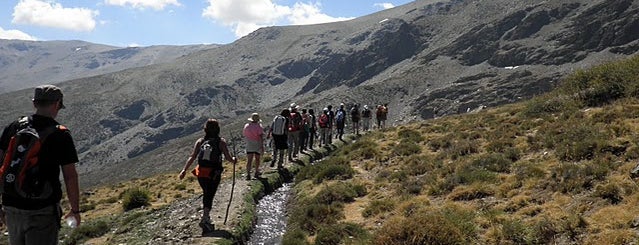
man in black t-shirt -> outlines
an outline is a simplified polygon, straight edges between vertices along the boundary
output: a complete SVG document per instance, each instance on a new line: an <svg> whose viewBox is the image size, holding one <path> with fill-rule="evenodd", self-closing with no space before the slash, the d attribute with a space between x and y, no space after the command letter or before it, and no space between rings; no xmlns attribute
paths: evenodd
<svg viewBox="0 0 639 245"><path fill-rule="evenodd" d="M44 85L36 88L33 100L33 104L36 110L35 114L29 118L29 125L40 133L50 128L53 129L46 137L39 152L38 161L43 180L49 183L52 188L52 195L36 200L6 193L2 195L2 210L0 219L8 228L10 244L57 244L62 212L60 201L62 197L61 183L59 179L60 171L62 172L70 205L69 211L64 217L69 220L74 219L76 225L80 225L79 194L78 176L75 168L78 158L73 140L68 129L58 123L55 119L59 111L64 108L62 91L57 87L52 85ZM16 121L7 126L0 137L0 156L4 156L9 146L11 138L21 127L20 122Z"/></svg>

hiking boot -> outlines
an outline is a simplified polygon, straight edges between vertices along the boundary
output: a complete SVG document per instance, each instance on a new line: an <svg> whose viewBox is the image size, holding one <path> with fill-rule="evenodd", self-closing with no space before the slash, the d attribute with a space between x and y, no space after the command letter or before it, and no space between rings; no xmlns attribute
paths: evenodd
<svg viewBox="0 0 639 245"><path fill-rule="evenodd" d="M214 225L209 222L211 221L207 221L203 220L199 223L199 225L202 229L202 234L205 234L214 231L215 229Z"/></svg>
<svg viewBox="0 0 639 245"><path fill-rule="evenodd" d="M255 179L259 179L259 178L261 174L262 173L256 172L254 176Z"/></svg>
<svg viewBox="0 0 639 245"><path fill-rule="evenodd" d="M249 180L250 182L251 178L250 174L247 174L246 179L248 182Z"/></svg>
<svg viewBox="0 0 639 245"><path fill-rule="evenodd" d="M276 162L274 159L273 161L271 161L270 166L272 169L275 165L275 161Z"/></svg>

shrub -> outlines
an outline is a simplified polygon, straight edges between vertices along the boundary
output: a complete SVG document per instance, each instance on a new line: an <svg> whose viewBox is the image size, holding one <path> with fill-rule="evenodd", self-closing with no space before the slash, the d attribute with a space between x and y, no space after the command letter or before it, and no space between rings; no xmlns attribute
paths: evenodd
<svg viewBox="0 0 639 245"><path fill-rule="evenodd" d="M331 204L337 202L346 203L354 201L354 198L358 196L358 194L352 184L348 183L341 182L337 182L327 186L321 190L316 194L314 199L317 203L324 204Z"/></svg>
<svg viewBox="0 0 639 245"><path fill-rule="evenodd" d="M621 202L623 200L622 191L620 187L617 184L613 183L605 183L603 184L597 185L595 188L594 195L601 198L605 199L609 201L613 204L617 204Z"/></svg>
<svg viewBox="0 0 639 245"><path fill-rule="evenodd" d="M464 167L460 167L457 172L450 177L453 184L470 184L480 182L495 182L497 179L497 174L488 170L474 166L468 166Z"/></svg>
<svg viewBox="0 0 639 245"><path fill-rule="evenodd" d="M435 164L435 160L429 157L422 155L412 155L401 159L403 163L402 168L411 175L414 176L422 175L434 170L436 167L436 165L441 165L441 161Z"/></svg>
<svg viewBox="0 0 639 245"><path fill-rule="evenodd" d="M453 142L453 144L448 148L444 151L444 156L450 158L454 160L458 159L460 157L470 155L478 152L478 144L469 140L460 140Z"/></svg>
<svg viewBox="0 0 639 245"><path fill-rule="evenodd" d="M351 144L345 145L340 151L346 158L351 159L373 159L377 158L382 154L378 147L377 142L373 141L368 138L363 138Z"/></svg>
<svg viewBox="0 0 639 245"><path fill-rule="evenodd" d="M364 243L368 237L368 233L360 225L349 223L341 223L336 225L330 226L322 226L318 232L315 240L315 244L324 244L331 245L344 244L344 240L347 238L358 240Z"/></svg>
<svg viewBox="0 0 639 245"><path fill-rule="evenodd" d="M512 160L507 158L504 154L500 153L493 153L489 154L483 155L478 158L472 162L472 165L476 167L484 168L487 170L495 172L510 172L510 167L512 164Z"/></svg>
<svg viewBox="0 0 639 245"><path fill-rule="evenodd" d="M609 171L608 167L598 162L587 162L585 163L563 163L551 170L551 180L549 184L553 187L554 190L566 193L575 192L591 188L596 180L603 180Z"/></svg>
<svg viewBox="0 0 639 245"><path fill-rule="evenodd" d="M86 222L74 229L73 229L68 238L69 239L62 242L65 244L78 244L85 240L87 240L91 238L95 238L100 237L109 232L110 228L109 224L103 220L99 220L91 222Z"/></svg>
<svg viewBox="0 0 639 245"><path fill-rule="evenodd" d="M365 217L369 217L383 213L391 211L394 209L396 204L394 200L388 199L384 199L380 200L374 200L368 203L368 204L362 212L362 216Z"/></svg>
<svg viewBox="0 0 639 245"><path fill-rule="evenodd" d="M128 189L121 194L122 198L122 205L125 211L128 211L137 208L150 205L150 195L148 191L138 188L131 188L133 189Z"/></svg>
<svg viewBox="0 0 639 245"><path fill-rule="evenodd" d="M177 190L186 190L186 184L183 183L179 183L175 185L174 189Z"/></svg>
<svg viewBox="0 0 639 245"><path fill-rule="evenodd" d="M296 183L309 179L313 179L314 183L318 184L326 180L343 179L341 180L353 178L354 171L346 160L342 160L345 158L340 158L337 160L327 160L321 161L316 164L303 167L296 175Z"/></svg>
<svg viewBox="0 0 639 245"><path fill-rule="evenodd" d="M421 192L423 188L424 182L423 180L419 178L411 177L412 178L407 178L402 181L402 184L400 189L399 190L399 194L419 195Z"/></svg>
<svg viewBox="0 0 639 245"><path fill-rule="evenodd" d="M544 145L549 148L554 148L558 158L564 161L579 161L594 158L596 153L605 145L605 142L608 137L604 134L600 132L599 128L589 124L572 121L573 122L561 123L561 122L549 125L548 127L542 127Z"/></svg>
<svg viewBox="0 0 639 245"><path fill-rule="evenodd" d="M505 239L511 241L515 244L530 244L529 240L529 230L526 225L522 222L518 220L514 220L508 219L509 220L504 220L501 224L502 233Z"/></svg>
<svg viewBox="0 0 639 245"><path fill-rule="evenodd" d="M448 197L450 200L457 201L464 201L478 199L483 198L494 195L494 191L488 188L484 185L478 184L470 186L459 186L450 193Z"/></svg>
<svg viewBox="0 0 639 245"><path fill-rule="evenodd" d="M306 234L302 231L299 229L287 229L286 233L283 235L282 242L283 245L310 245L310 244L306 239Z"/></svg>
<svg viewBox="0 0 639 245"><path fill-rule="evenodd" d="M393 152L395 155L402 156L407 156L415 154L419 154L421 151L421 147L416 143L412 141L406 140L401 140L400 143L393 146Z"/></svg>
<svg viewBox="0 0 639 245"><path fill-rule="evenodd" d="M338 220L342 218L343 214L340 205L331 205L316 203L310 203L308 204L301 204L298 209L293 210L293 212L289 219L292 227L296 226L305 231L312 233L316 232L316 229L323 225L329 225L336 224Z"/></svg>
<svg viewBox="0 0 639 245"><path fill-rule="evenodd" d="M398 135L401 140L405 140L410 142L419 143L423 141L424 141L424 137L422 136L420 132L410 129L402 128L398 133Z"/></svg>
<svg viewBox="0 0 639 245"><path fill-rule="evenodd" d="M378 231L373 240L373 244L400 244L411 245L416 244L468 244L477 235L473 223L473 216L471 212L445 208L444 210L438 211L421 211L416 213L410 217L397 216L392 218L383 225Z"/></svg>
<svg viewBox="0 0 639 245"><path fill-rule="evenodd" d="M542 178L546 176L546 172L539 164L528 161L521 161L514 164L513 165L513 171L514 173L517 177L517 179L522 180L532 178Z"/></svg>

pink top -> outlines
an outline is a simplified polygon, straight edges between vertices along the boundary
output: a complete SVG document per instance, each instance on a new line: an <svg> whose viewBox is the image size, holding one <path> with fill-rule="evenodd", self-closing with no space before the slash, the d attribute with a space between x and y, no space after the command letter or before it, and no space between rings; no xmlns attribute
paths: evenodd
<svg viewBox="0 0 639 245"><path fill-rule="evenodd" d="M250 122L245 125L243 131L244 136L249 140L254 141L262 141L263 129L260 123L254 123Z"/></svg>

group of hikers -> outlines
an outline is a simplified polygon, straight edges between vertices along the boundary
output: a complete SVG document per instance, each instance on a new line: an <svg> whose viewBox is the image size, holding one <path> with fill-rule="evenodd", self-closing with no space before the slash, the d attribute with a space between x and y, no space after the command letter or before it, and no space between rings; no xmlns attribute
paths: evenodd
<svg viewBox="0 0 639 245"><path fill-rule="evenodd" d="M78 177L75 167L79 160L74 142L68 129L55 120L60 110L65 108L61 89L53 85L36 86L32 101L35 111L34 115L22 117L5 127L0 138L0 154L2 158L0 170L0 189L2 201L0 208L0 225L6 225L10 244L57 244L60 227L60 221L63 217L69 226L76 227L81 224ZM283 168L285 156L291 161L304 151L332 143L333 139L342 139L346 125L351 124L353 134L360 134L360 122L362 131L372 130L371 122L375 114L377 128L385 128L388 111L387 103L370 109L366 104L361 111L359 105L354 104L348 112L343 103L334 111L331 105L324 108L319 116L315 115L315 110L302 108L294 103L274 117L271 123L266 128L262 126L259 114L253 113L243 129L247 158L246 179L259 178L261 157L264 156L267 139L273 147L271 167ZM196 177L203 191L203 211L200 226L204 233L214 230L210 215L213 199L220 183L223 170L222 160L224 159L236 165L238 159L230 154L226 140L220 137L221 124L215 119L208 119L203 126L204 136L196 141L192 151L178 177L183 179L193 163L197 161L197 166L191 171ZM63 194L60 173L62 173L69 205L68 210L64 215L60 204Z"/></svg>
<svg viewBox="0 0 639 245"><path fill-rule="evenodd" d="M362 131L368 131L372 129L371 124L373 117L373 112L366 104L361 111L359 105L355 103L348 112L343 102L335 112L331 104L325 107L320 115L316 115L314 109L301 108L297 103L292 103L273 118L270 124L264 127L259 113L253 113L243 128L243 133L246 149L247 160L246 171L246 180L256 179L261 176L260 166L262 157L265 153L266 146L270 145L273 149L270 167L283 168L286 157L290 163L301 154L308 150L313 150L316 144L319 148L323 145L332 144L333 138L342 140L349 115L353 134L360 134L360 121ZM197 167L191 172L196 175L203 192L203 211L202 218L199 224L204 233L215 230L210 218L212 202L220 182L223 169L222 164L222 154L229 163L237 164L237 159L229 153L228 145L224 139L220 137L220 126L218 121L214 119L208 119L204 126L204 137L197 140L191 153L179 175L179 179L183 179L187 171L195 160L197 160ZM388 112L388 104L376 106L374 114L379 129L385 128Z"/></svg>

